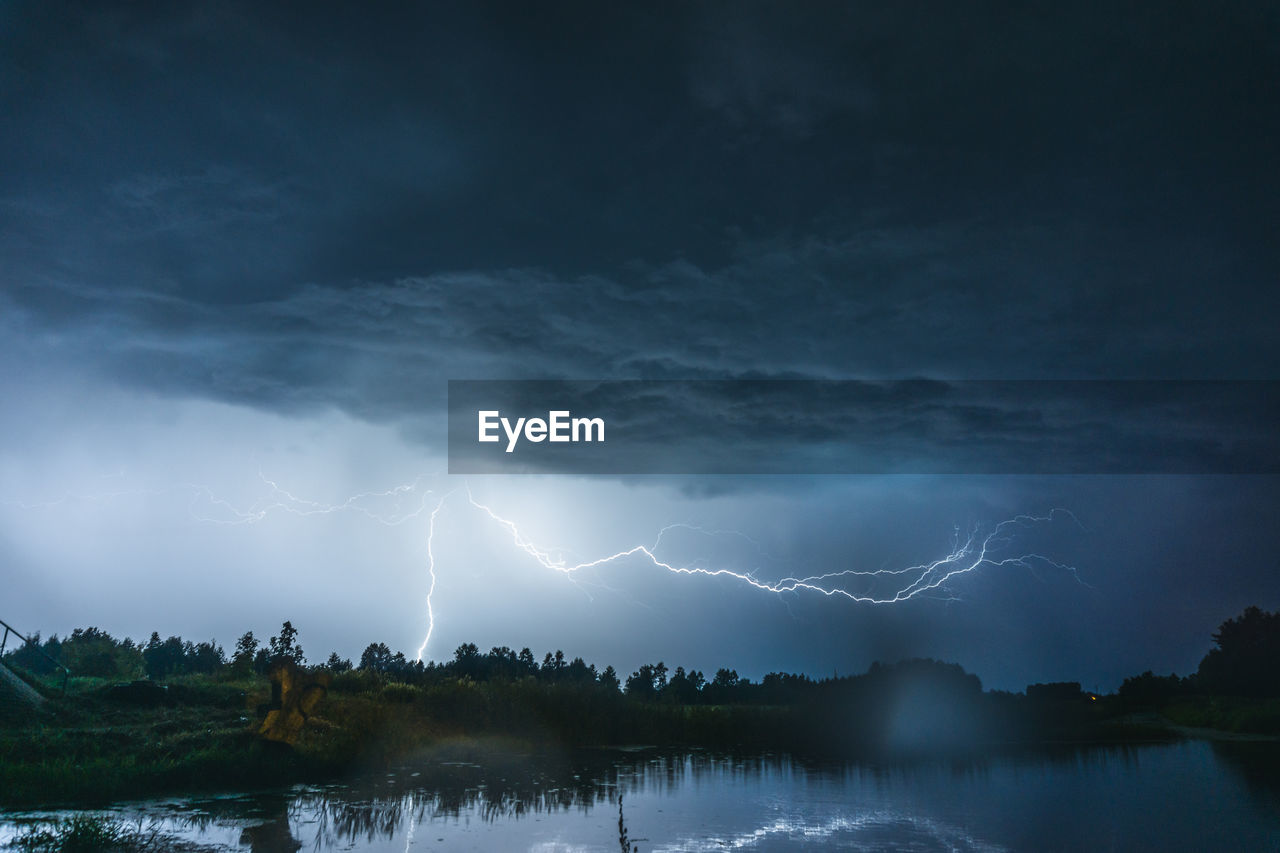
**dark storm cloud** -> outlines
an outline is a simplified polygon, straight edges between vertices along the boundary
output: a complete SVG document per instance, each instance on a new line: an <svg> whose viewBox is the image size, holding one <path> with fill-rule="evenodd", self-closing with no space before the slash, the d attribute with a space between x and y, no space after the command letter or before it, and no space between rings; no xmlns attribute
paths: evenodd
<svg viewBox="0 0 1280 853"><path fill-rule="evenodd" d="M1274 364L1276 173L1267 143L1277 132L1275 13L1172 5L1155 10L809 5L801 15L780 5L629 6L476 4L367 10L314 6L302 17L246 6L17 4L6 11L0 228L9 355L26 363L65 363L166 394L206 396L275 409L335 405L368 419L404 422L412 434L440 446L435 424L447 378L632 377L1266 377Z"/></svg>

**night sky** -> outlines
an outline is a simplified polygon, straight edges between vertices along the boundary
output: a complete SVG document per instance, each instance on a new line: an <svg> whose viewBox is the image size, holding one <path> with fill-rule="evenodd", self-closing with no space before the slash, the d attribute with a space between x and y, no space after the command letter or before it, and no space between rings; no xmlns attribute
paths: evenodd
<svg viewBox="0 0 1280 853"><path fill-rule="evenodd" d="M857 672L873 661L923 655L960 663L994 688L1065 679L1108 691L1128 674L1194 670L1218 624L1250 604L1280 609L1280 480L1276 477L1082 474L699 476L447 476L445 396L448 379L1280 380L1280 166L1280 8L1273 4L1017 4L948 3L416 4L273 11L264 4L11 3L0 13L0 618L44 635L89 625L142 639L153 631L230 644L246 629L266 638L289 618L312 661L381 641L412 654L427 632L429 512L437 506L431 659L447 659L460 642L563 651L627 672L651 660L707 670ZM688 523L662 540L670 560L773 578L908 566L946 555L959 531L1063 507L1077 519L1023 526L1018 545L1076 569L988 565L900 605L765 593L723 577L675 576L630 559L572 578L542 567L467 499L467 490L539 545L585 561L654 540L665 524Z"/></svg>

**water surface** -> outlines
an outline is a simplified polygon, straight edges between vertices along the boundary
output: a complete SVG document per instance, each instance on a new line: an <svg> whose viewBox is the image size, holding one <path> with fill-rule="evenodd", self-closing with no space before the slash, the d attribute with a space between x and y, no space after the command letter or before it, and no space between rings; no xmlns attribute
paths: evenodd
<svg viewBox="0 0 1280 853"><path fill-rule="evenodd" d="M768 755L745 758L702 753L610 752L430 764L339 785L127 804L102 812L221 849L252 851L532 851L551 853L619 850L619 795L627 832L642 851L799 851L822 850L995 851L1280 850L1280 744L1190 741L1171 744L1060 750L976 762L821 765ZM0 840L11 838L22 824L50 819L64 813L30 812L3 816Z"/></svg>

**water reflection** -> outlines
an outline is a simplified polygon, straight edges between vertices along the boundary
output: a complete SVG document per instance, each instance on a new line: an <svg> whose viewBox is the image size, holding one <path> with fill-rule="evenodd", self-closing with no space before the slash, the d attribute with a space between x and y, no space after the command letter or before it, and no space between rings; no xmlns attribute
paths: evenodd
<svg viewBox="0 0 1280 853"><path fill-rule="evenodd" d="M261 815L260 819L245 826L240 835L239 843L241 847L247 847L254 853L294 853L302 847L302 843L292 835L291 822L295 804L292 798L268 795L257 799L256 806ZM202 829L208 827L209 819L202 816L200 820L193 820L189 826L200 825Z"/></svg>
<svg viewBox="0 0 1280 853"><path fill-rule="evenodd" d="M1212 744L1213 754L1221 765L1237 776L1263 807L1280 810L1280 742L1236 741L1219 741Z"/></svg>
<svg viewBox="0 0 1280 853"><path fill-rule="evenodd" d="M766 849L777 843L792 849L841 846L846 849L870 850L907 849L915 851L952 851L956 853L1001 853L1008 848L976 838L963 828L928 819L878 811L851 817L836 817L821 821L779 819L760 827L728 837L686 838L654 848L655 853L675 853L679 851L740 850Z"/></svg>
<svg viewBox="0 0 1280 853"><path fill-rule="evenodd" d="M115 816L154 823L168 833L222 849L272 853L299 851L449 849L555 851L618 850L618 796L623 796L630 835L646 853L674 851L868 849L988 851L1060 849L1268 849L1280 835L1280 744L1192 742L1118 748L1058 749L982 761L874 765L805 763L774 755L738 756L648 751L487 757L483 762L433 761L336 785L269 793L132 804L112 811ZM11 836L16 821L50 819L52 814L13 815L5 827Z"/></svg>

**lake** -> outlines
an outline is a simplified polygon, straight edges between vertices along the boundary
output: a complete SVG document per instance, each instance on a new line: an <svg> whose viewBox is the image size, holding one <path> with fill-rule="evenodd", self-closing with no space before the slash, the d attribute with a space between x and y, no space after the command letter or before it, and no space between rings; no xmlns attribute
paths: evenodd
<svg viewBox="0 0 1280 853"><path fill-rule="evenodd" d="M523 851L553 853L619 850L619 795L627 832L642 851L727 851L893 850L914 851L1280 851L1280 743L1187 741L1166 744L1060 749L978 761L875 765L810 763L773 755L749 757L639 749L539 757L491 756L482 763L452 761L402 769L342 785L302 786L286 790L138 802L98 811L219 849L254 851ZM11 840L21 825L70 814L66 812L25 812L0 815L0 841Z"/></svg>

